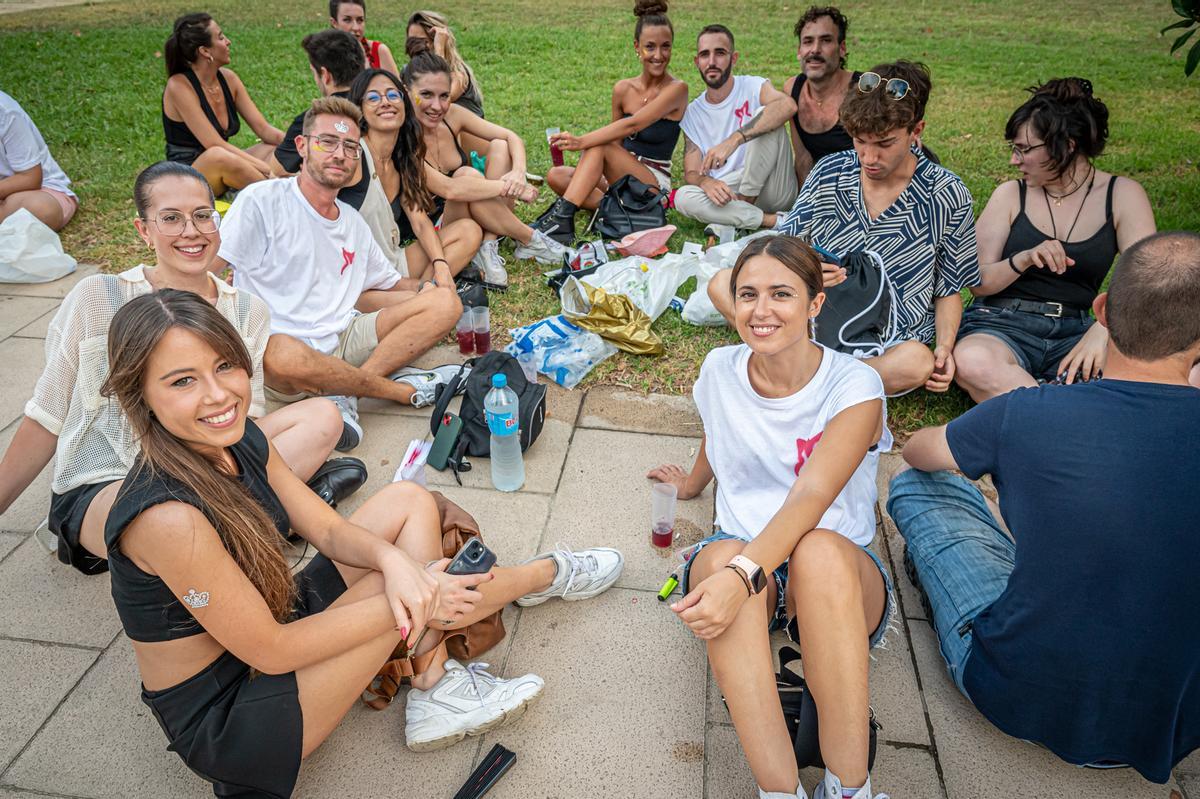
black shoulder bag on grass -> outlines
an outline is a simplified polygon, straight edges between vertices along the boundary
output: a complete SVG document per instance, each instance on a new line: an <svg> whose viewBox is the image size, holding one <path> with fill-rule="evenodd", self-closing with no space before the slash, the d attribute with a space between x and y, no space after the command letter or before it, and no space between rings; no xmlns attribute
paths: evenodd
<svg viewBox="0 0 1200 799"><path fill-rule="evenodd" d="M601 199L594 228L604 239L615 240L634 232L660 227L666 224L664 197L657 187L651 187L630 175L625 175L612 184Z"/></svg>

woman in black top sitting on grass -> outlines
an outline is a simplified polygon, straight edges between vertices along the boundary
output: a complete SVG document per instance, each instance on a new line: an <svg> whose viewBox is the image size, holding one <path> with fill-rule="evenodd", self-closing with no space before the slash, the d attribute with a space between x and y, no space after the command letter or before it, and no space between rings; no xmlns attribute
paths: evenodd
<svg viewBox="0 0 1200 799"><path fill-rule="evenodd" d="M204 175L216 195L221 195L229 188L238 189L271 175L266 160L283 138L283 133L268 123L251 98L241 79L226 66L230 63L230 41L208 13L198 12L179 17L163 49L168 77L162 100L162 120L166 145L166 159L191 165ZM246 120L261 142L243 150L228 141L240 131L241 117Z"/></svg>
<svg viewBox="0 0 1200 799"><path fill-rule="evenodd" d="M1010 162L1023 177L998 186L976 224L982 284L972 289L975 301L965 313L954 354L957 382L978 402L1017 388L1059 378L1067 383L1101 376L1109 333L1103 325L1095 325L1090 310L1118 253L1156 231L1152 209L1140 183L1096 169L1093 161L1103 152L1108 133L1108 108L1094 95L1090 80L1063 77L1030 89L1032 96L1010 116L1004 132L1012 151Z"/></svg>
<svg viewBox="0 0 1200 799"><path fill-rule="evenodd" d="M563 150L582 151L577 167L553 167L547 175L547 182L560 198L534 225L562 243L569 244L574 232L574 215L579 208L595 209L608 186L625 175L630 175L650 186L669 193L671 186L671 160L680 132L680 122L688 104L688 84L668 73L673 41L673 27L668 17L666 0L636 0L634 11L637 19L633 44L642 68L638 76L620 80L614 86L612 96L612 123L582 136L562 132L552 137L550 144Z"/></svg>

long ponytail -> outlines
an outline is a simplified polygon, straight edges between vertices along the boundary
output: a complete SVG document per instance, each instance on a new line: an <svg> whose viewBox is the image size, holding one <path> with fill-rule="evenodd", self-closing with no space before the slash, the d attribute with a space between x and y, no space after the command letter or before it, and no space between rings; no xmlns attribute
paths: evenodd
<svg viewBox="0 0 1200 799"><path fill-rule="evenodd" d="M199 47L211 46L212 42L209 26L214 17L205 12L195 12L181 16L175 20L172 32L165 42L164 49L164 59L168 77L184 72L197 59Z"/></svg>

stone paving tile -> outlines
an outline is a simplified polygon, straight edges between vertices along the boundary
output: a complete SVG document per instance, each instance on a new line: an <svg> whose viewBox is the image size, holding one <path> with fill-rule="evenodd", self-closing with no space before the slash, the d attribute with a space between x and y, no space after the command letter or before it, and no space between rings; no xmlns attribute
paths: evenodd
<svg viewBox="0 0 1200 799"><path fill-rule="evenodd" d="M557 488L573 432L571 423L547 418L536 442L524 454L526 481L520 492L553 494ZM473 468L468 472L460 474L463 486L492 490L490 463L488 458L468 456ZM427 468L427 477L430 487L457 486L455 479L450 470L440 472ZM427 422L424 431L428 433Z"/></svg>
<svg viewBox="0 0 1200 799"><path fill-rule="evenodd" d="M0 531L28 533L36 529L48 513L49 509L53 471L53 460L42 471L16 501L0 517ZM23 417L19 417L7 426L0 434L0 452L7 451L8 446Z"/></svg>
<svg viewBox="0 0 1200 799"><path fill-rule="evenodd" d="M31 536L0 564L0 636L102 648L108 645L121 627L110 594L108 574L85 576L71 567L61 564Z"/></svg>
<svg viewBox="0 0 1200 799"><path fill-rule="evenodd" d="M130 797L171 797L175 799L201 799L212 796L210 786L187 769L178 756L166 750L167 740L149 710L139 699L140 688L131 644L122 636L110 647L4 776L5 781L21 788L108 799L126 799Z"/></svg>
<svg viewBox="0 0 1200 799"><path fill-rule="evenodd" d="M7 364L4 382L0 386L0 425L6 426L20 417L45 364L43 341L33 339L9 338L0 342L0 363Z"/></svg>
<svg viewBox="0 0 1200 799"><path fill-rule="evenodd" d="M645 593L614 588L596 599L575 603L553 602L523 611L505 671L509 675L532 671L547 681L544 696L518 723L486 736L480 751L484 753L497 741L519 754L515 767L489 795L497 798L546 796L611 797L701 796L703 773L704 650L663 613L657 602ZM566 780L570 788L554 789Z"/></svg>
<svg viewBox="0 0 1200 799"><path fill-rule="evenodd" d="M580 427L696 437L703 436L702 422L690 396L653 394L647 395L609 386L600 386L589 390L584 401L580 421Z"/></svg>
<svg viewBox="0 0 1200 799"><path fill-rule="evenodd" d="M12 676L21 675L19 689L10 688L0 692L0 773L3 771L97 657L97 652L75 648L16 641L0 640L0 674Z"/></svg>
<svg viewBox="0 0 1200 799"><path fill-rule="evenodd" d="M32 793L0 785L0 799L48 799L77 799L74 797L65 797L60 794L53 794L44 792ZM0 8L0 14L8 13L1 7Z"/></svg>
<svg viewBox="0 0 1200 799"><path fill-rule="evenodd" d="M45 339L48 332L48 327L54 316L57 311L58 306L56 302L53 308L38 318L13 333L14 336L24 338Z"/></svg>
<svg viewBox="0 0 1200 799"><path fill-rule="evenodd" d="M1105 770L1082 769L1065 763L1038 746L1009 737L990 724L956 689L942 664L932 629L925 622L911 621L910 626L925 698L936 741L947 792L950 798L1025 796L1035 786L1042 796L1085 797L1092 799L1168 799L1171 787L1149 783L1131 769Z"/></svg>
<svg viewBox="0 0 1200 799"><path fill-rule="evenodd" d="M56 308L59 304L57 300L45 298L16 296L0 294L0 338L8 337Z"/></svg>
<svg viewBox="0 0 1200 799"><path fill-rule="evenodd" d="M30 284L0 283L0 294L7 295L61 299L82 279L99 271L98 266L79 264L74 272L58 280L46 283Z"/></svg>
<svg viewBox="0 0 1200 799"><path fill-rule="evenodd" d="M17 533L0 533L0 560L2 560L11 552L24 541L26 535Z"/></svg>
<svg viewBox="0 0 1200 799"><path fill-rule="evenodd" d="M719 724L708 724L705 736L705 782L703 796L709 799L750 799L757 796L757 787L733 727Z"/></svg>
<svg viewBox="0 0 1200 799"><path fill-rule="evenodd" d="M695 499L677 503L676 546L671 550L660 551L649 543L650 483L644 476L648 470L665 461L690 466L700 440L665 436L582 429L576 430L567 458L543 548L562 538L576 546L610 545L621 550L627 559L618 586L657 591L678 563L673 550L699 540L711 531L712 499L711 488Z"/></svg>

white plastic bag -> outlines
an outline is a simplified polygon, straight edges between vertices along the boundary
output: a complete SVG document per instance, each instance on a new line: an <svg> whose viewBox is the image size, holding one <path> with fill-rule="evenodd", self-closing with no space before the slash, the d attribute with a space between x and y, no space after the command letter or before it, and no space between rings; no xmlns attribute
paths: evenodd
<svg viewBox="0 0 1200 799"><path fill-rule="evenodd" d="M707 284L718 271L732 267L749 242L757 238L777 234L772 230L765 230L727 243L714 246L705 251L701 257L696 271L697 287L685 304L682 314L683 320L691 324L702 326L721 326L726 324L726 320L714 307L708 295Z"/></svg>
<svg viewBox="0 0 1200 799"><path fill-rule="evenodd" d="M522 353L532 353L539 372L547 375L564 388L573 388L596 365L617 352L617 348L596 334L582 329L568 320L562 315L556 315L510 331L513 341L504 350L515 357Z"/></svg>
<svg viewBox="0 0 1200 799"><path fill-rule="evenodd" d="M669 253L659 258L629 257L603 264L594 273L580 279L593 287L602 288L610 294L624 294L654 322L666 310L679 287L694 274L699 260L694 256Z"/></svg>
<svg viewBox="0 0 1200 799"><path fill-rule="evenodd" d="M64 252L57 234L23 207L5 219L0 225L0 282L15 283L42 283L56 280L74 271L76 267L76 260Z"/></svg>

